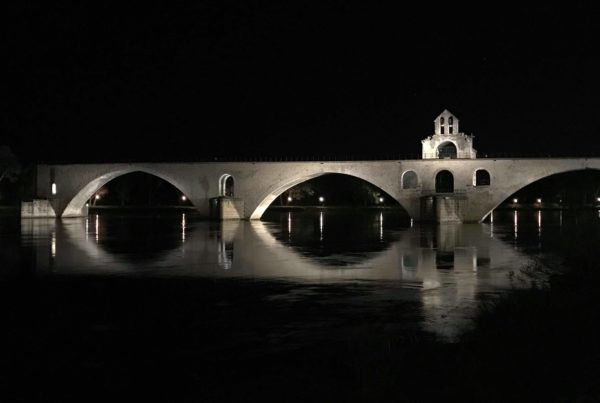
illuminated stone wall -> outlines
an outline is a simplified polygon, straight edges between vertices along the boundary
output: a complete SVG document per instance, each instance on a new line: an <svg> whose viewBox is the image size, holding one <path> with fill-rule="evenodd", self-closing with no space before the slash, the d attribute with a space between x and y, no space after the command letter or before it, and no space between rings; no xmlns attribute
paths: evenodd
<svg viewBox="0 0 600 403"><path fill-rule="evenodd" d="M472 159L476 158L476 151L473 147L473 136L467 135L459 131L459 121L449 110L444 110L434 121L434 134L422 140L422 159L436 159L441 158L439 154L440 146L450 143L454 145L457 150L457 154L456 158L465 158Z"/></svg>
<svg viewBox="0 0 600 403"><path fill-rule="evenodd" d="M453 175L454 183L453 196L462 198L456 214L463 222L476 222L481 220L493 209L518 190L535 181L557 173L588 169L600 169L600 158L586 159L541 158L537 159L431 159L409 160L313 162L249 162L104 164L42 165L38 166L37 198L49 200L58 217L87 215L85 204L101 187L118 176L133 172L146 172L165 180L183 192L202 216L210 217L210 199L219 197L219 182L224 174L231 175L235 182L235 198L243 202L243 207L235 207L243 219L258 219L278 196L293 186L324 174L346 174L362 179L378 187L399 202L415 220L419 220L421 215L421 199L425 197L438 195L435 190L435 178L440 171L447 170ZM402 174L410 170L417 174L417 186L410 189L402 189L401 182ZM474 186L473 175L480 169L485 169L490 175L490 185ZM52 194L52 184L55 184L56 194Z"/></svg>

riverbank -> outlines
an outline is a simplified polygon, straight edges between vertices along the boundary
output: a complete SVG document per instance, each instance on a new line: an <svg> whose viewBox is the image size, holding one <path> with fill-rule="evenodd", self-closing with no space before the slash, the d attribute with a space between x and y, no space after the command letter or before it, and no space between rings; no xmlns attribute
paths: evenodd
<svg viewBox="0 0 600 403"><path fill-rule="evenodd" d="M596 210L600 209L600 204L593 204L573 206L556 203L533 203L529 204L521 203L514 204L502 205L494 209L494 211L498 210L507 211L518 210L516 211L525 210L552 210L575 211Z"/></svg>
<svg viewBox="0 0 600 403"><path fill-rule="evenodd" d="M89 211L99 210L100 211L120 210L125 211L135 211L142 210L140 211L169 210L195 210L195 206L180 206L176 205L154 206L137 206L133 205L129 206L104 206L88 206Z"/></svg>
<svg viewBox="0 0 600 403"><path fill-rule="evenodd" d="M269 206L269 210L311 210L318 209L341 210L391 210L404 211L403 207L397 206L376 205L370 206L361 206L347 205L349 206L341 205L330 206L322 205L293 206L275 206L271 205L273 206Z"/></svg>

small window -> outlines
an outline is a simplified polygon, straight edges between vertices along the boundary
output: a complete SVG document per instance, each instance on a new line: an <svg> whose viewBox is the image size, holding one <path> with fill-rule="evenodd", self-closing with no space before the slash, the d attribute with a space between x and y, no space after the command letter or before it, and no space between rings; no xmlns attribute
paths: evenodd
<svg viewBox="0 0 600 403"><path fill-rule="evenodd" d="M449 126L449 134L453 134L453 126Z"/></svg>
<svg viewBox="0 0 600 403"><path fill-rule="evenodd" d="M445 134L445 128L442 124L440 128L440 133L443 134Z"/></svg>
<svg viewBox="0 0 600 403"><path fill-rule="evenodd" d="M444 117L441 117L440 119L440 123L442 126L445 122Z"/></svg>
<svg viewBox="0 0 600 403"><path fill-rule="evenodd" d="M483 169L480 169L475 172L474 182L474 186L489 186L491 182L489 172Z"/></svg>
<svg viewBox="0 0 600 403"><path fill-rule="evenodd" d="M449 117L449 125L453 125L453 117Z"/></svg>
<svg viewBox="0 0 600 403"><path fill-rule="evenodd" d="M413 171L406 171L402 176L402 189L413 189L417 188L418 184L418 179L417 174Z"/></svg>

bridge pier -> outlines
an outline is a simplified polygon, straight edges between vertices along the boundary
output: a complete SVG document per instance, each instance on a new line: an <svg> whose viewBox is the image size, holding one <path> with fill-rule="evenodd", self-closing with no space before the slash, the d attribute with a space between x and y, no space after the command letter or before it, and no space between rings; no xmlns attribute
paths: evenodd
<svg viewBox="0 0 600 403"><path fill-rule="evenodd" d="M421 197L421 205L420 220L425 222L448 223L461 223L465 221L465 214L467 206L467 198L463 195L448 194L446 195L433 195Z"/></svg>
<svg viewBox="0 0 600 403"><path fill-rule="evenodd" d="M244 208L244 200L240 198L236 198L223 196L212 198L209 200L210 205L210 218L220 220L234 220L245 219Z"/></svg>
<svg viewBox="0 0 600 403"><path fill-rule="evenodd" d="M62 218L75 217L87 217L89 209L87 205L84 205L80 210L78 214L62 214L60 215L56 214L58 204L56 200L42 199L34 199L31 201L21 201L21 218L54 218L58 217Z"/></svg>
<svg viewBox="0 0 600 403"><path fill-rule="evenodd" d="M31 201L21 201L21 218L55 218L56 214L54 209L48 199L34 199Z"/></svg>

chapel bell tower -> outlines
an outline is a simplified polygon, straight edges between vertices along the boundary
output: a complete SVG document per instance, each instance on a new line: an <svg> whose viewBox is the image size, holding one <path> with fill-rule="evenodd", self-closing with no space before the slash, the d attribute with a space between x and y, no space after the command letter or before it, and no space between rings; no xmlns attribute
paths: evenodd
<svg viewBox="0 0 600 403"><path fill-rule="evenodd" d="M465 158L472 159L476 158L476 151L473 147L473 136L464 134L459 131L459 119L446 109L434 120L434 134L422 140L422 158L425 159Z"/></svg>

